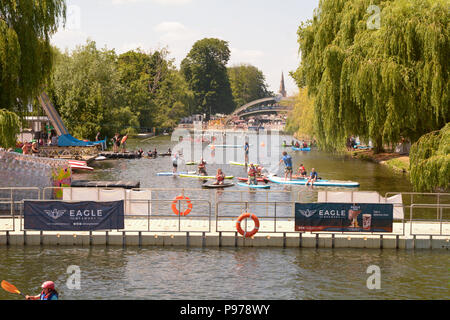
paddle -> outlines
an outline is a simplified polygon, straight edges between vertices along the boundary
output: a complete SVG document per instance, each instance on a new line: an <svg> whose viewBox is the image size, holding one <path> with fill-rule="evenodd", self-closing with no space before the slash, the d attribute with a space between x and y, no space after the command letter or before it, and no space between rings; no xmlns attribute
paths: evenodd
<svg viewBox="0 0 450 320"><path fill-rule="evenodd" d="M4 280L2 280L1 285L2 288L6 291L11 293L23 295L21 296L26 297L25 295L18 290L15 286Z"/></svg>

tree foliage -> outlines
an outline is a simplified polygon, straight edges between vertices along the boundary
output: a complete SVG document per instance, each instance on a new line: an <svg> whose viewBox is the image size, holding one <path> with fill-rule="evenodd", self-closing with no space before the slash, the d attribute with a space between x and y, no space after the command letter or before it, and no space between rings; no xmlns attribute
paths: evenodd
<svg viewBox="0 0 450 320"><path fill-rule="evenodd" d="M17 134L19 134L21 126L19 117L13 112L9 111L5 109L0 109L0 147L6 148L15 147L16 143Z"/></svg>
<svg viewBox="0 0 450 320"><path fill-rule="evenodd" d="M182 117L187 116L194 100L185 81L167 57L167 52L163 50L147 53L140 50L130 51L118 56L114 50L98 49L94 41L87 41L86 45L80 46L70 53L58 53L49 92L67 128L71 134L79 138L93 139L99 130L103 136L112 137L115 132L124 133L135 133L142 128L147 129L155 127L174 127Z"/></svg>
<svg viewBox="0 0 450 320"><path fill-rule="evenodd" d="M298 38L302 59L299 69L293 74L299 86L307 85L311 96L315 96L315 115L319 142L328 149L338 149L345 144L346 137L352 134L360 136L364 140L372 140L377 151L382 151L383 145L397 142L402 136L414 142L425 133L442 128L449 121L449 65L450 57L449 34L449 9L447 0L320 0L318 13L312 20L302 24L298 31ZM374 19L379 19L380 24L374 28L370 27ZM375 4L380 10L379 15L372 9Z"/></svg>
<svg viewBox="0 0 450 320"><path fill-rule="evenodd" d="M197 107L197 111L208 115L218 113L230 114L235 108L226 66L230 57L230 50L226 41L213 38L206 38L196 42L186 57L181 64L181 71L194 95L194 100Z"/></svg>
<svg viewBox="0 0 450 320"><path fill-rule="evenodd" d="M55 33L60 22L65 20L66 9L65 0L1 0L0 5L0 106L7 109L21 113L25 110L28 102L38 94L43 84L49 78L53 62L52 55L52 48L50 44L50 37Z"/></svg>
<svg viewBox="0 0 450 320"><path fill-rule="evenodd" d="M310 139L315 136L314 117L314 100L308 96L307 88L300 88L298 93L295 97L293 102L294 108L290 113L287 120L286 127L286 131L291 134L295 134L298 139Z"/></svg>
<svg viewBox="0 0 450 320"><path fill-rule="evenodd" d="M228 75L231 87L234 103L236 107L240 107L252 101L268 97L273 96L273 93L269 91L263 72L251 65L241 65L228 68Z"/></svg>
<svg viewBox="0 0 450 320"><path fill-rule="evenodd" d="M410 153L410 164L411 180L416 191L423 192L450 191L450 122L445 127L440 130L429 133L420 138L411 148Z"/></svg>

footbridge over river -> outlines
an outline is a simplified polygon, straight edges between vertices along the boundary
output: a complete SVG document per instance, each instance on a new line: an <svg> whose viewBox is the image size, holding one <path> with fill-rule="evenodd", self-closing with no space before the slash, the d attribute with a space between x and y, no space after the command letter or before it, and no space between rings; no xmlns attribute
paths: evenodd
<svg viewBox="0 0 450 320"><path fill-rule="evenodd" d="M275 96L256 100L246 104L243 106L237 109L228 117L226 121L227 123L236 118L242 119L253 115L272 114L276 114L284 112L288 112L292 110L292 104L290 100L282 97L283 96Z"/></svg>

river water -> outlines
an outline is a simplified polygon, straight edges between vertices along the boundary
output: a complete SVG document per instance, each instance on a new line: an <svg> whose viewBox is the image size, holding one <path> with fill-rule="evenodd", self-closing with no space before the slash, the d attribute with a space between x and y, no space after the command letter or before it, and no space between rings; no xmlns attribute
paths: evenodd
<svg viewBox="0 0 450 320"><path fill-rule="evenodd" d="M417 250L413 251L393 250L253 248L125 248L103 247L82 248L62 247L2 247L0 251L0 273L4 279L14 284L23 292L30 294L39 294L39 285L45 280L51 279L55 281L62 299L145 299L162 300L210 299L257 300L269 299L282 300L337 299L449 299L449 255L447 250ZM413 191L406 175L393 172L384 166L369 162L357 160L347 156L324 153L314 150L310 152L293 152L286 148L293 157L295 167L303 163L308 171L314 166L322 177L329 179L359 181L361 190L376 191L383 195L387 192ZM171 157L159 157L155 159L132 159L111 160L94 163L95 171L88 173L75 175L75 179L103 180L139 180L142 188L178 188L199 189L203 183L196 180L171 177L158 177L155 173L172 170ZM202 152L208 163L207 169L209 174L215 174L216 168L222 168L227 175L245 176L244 168L228 165L228 161L243 161L242 149L236 149L225 157L219 149L212 150L205 144L197 143L190 149L179 145L168 137L148 140L136 139L129 141L128 148L134 150L141 148L145 151L157 149L159 153L166 152L169 147L173 150L183 149L184 161L198 160ZM273 172L282 173L284 167L274 165L281 157L280 140L291 141L290 137L280 137L274 149L274 141L264 140L251 141L250 161L262 163ZM272 185L271 191L280 191L277 200L288 200L300 193L311 199L320 188L293 186ZM381 290L370 290L367 286L367 268L372 265L379 266L381 273ZM69 277L66 269L71 265L79 266L81 271L81 290L69 289L66 283ZM0 291L0 299L20 299L20 296ZM242 144L243 135L235 135L225 143ZM179 171L192 168L180 164ZM243 191L236 186L230 190Z"/></svg>
<svg viewBox="0 0 450 320"><path fill-rule="evenodd" d="M361 299L450 299L449 276L449 251L425 251L336 249L225 248L219 249L147 248L110 248L12 247L0 249L0 275L26 294L38 294L40 284L47 279L55 280L61 299L140 299L163 300L260 300ZM66 269L72 264L80 267L80 290L69 289L67 282L72 283ZM367 282L372 273L367 273L367 269L373 265L380 267L380 289L368 289ZM0 299L20 299L20 296L0 291Z"/></svg>

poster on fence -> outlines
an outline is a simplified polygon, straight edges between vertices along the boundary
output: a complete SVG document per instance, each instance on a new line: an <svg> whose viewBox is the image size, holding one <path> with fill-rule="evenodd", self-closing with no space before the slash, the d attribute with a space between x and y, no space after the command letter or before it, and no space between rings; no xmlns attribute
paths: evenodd
<svg viewBox="0 0 450 320"><path fill-rule="evenodd" d="M295 203L295 231L317 231L340 232L386 232L388 233L393 231L393 204L341 203Z"/></svg>
<svg viewBox="0 0 450 320"><path fill-rule="evenodd" d="M24 230L31 230L54 231L83 231L124 229L124 200L119 201L103 202L85 201L75 202L53 201L24 201Z"/></svg>

